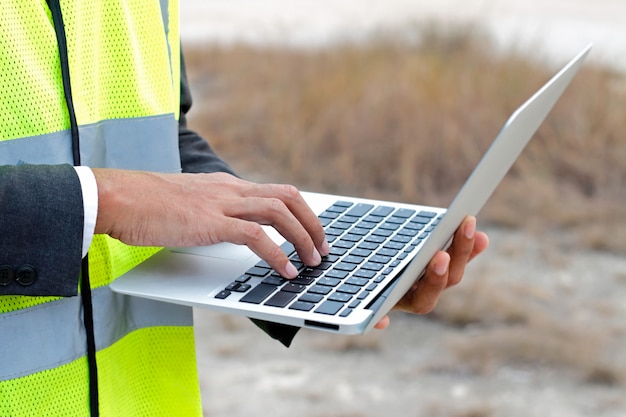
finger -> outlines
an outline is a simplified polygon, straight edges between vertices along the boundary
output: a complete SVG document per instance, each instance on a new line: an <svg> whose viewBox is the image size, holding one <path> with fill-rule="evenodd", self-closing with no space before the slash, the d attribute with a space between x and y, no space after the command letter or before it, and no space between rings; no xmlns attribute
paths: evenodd
<svg viewBox="0 0 626 417"><path fill-rule="evenodd" d="M237 244L246 245L258 256L267 262L277 273L286 278L294 278L298 275L298 271L282 250L265 232L259 223L238 219L228 218L224 222L224 229L220 236L220 240Z"/></svg>
<svg viewBox="0 0 626 417"><path fill-rule="evenodd" d="M405 295L398 304L396 308L418 314L426 314L433 310L440 296L447 286L450 261L450 255L444 251L439 251L434 256L426 269L423 277L415 283L415 285Z"/></svg>
<svg viewBox="0 0 626 417"><path fill-rule="evenodd" d="M296 187L289 185L265 184L256 184L250 192L259 197L270 198L277 198L284 203L289 210L305 229L311 238L319 253L323 256L327 255L330 249L326 239L323 227L318 217L310 208Z"/></svg>
<svg viewBox="0 0 626 417"><path fill-rule="evenodd" d="M321 256L329 254L329 248L321 222L304 201L297 190L290 186L278 186L267 185L259 186L256 192L257 196L246 198L229 208L226 214L232 216L272 226L284 237L294 245L300 258L305 264L313 266L321 264Z"/></svg>
<svg viewBox="0 0 626 417"><path fill-rule="evenodd" d="M455 232L452 244L447 250L451 257L450 268L448 279L447 287L453 286L459 283L463 276L465 269L467 263L474 252L476 233L476 218L473 216L467 216Z"/></svg>
<svg viewBox="0 0 626 417"><path fill-rule="evenodd" d="M390 319L388 315L386 315L373 327L379 330L381 330L385 329L389 326L390 322Z"/></svg>
<svg viewBox="0 0 626 417"><path fill-rule="evenodd" d="M478 255L487 249L489 245L489 238L485 233L481 232L476 232L473 250L468 259L468 263Z"/></svg>

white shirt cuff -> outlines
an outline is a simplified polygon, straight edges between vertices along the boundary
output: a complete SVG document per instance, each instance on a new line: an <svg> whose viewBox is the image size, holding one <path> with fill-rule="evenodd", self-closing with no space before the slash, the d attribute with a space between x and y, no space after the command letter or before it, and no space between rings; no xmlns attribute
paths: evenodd
<svg viewBox="0 0 626 417"><path fill-rule="evenodd" d="M74 168L79 178L81 184L83 200L84 214L83 240L82 257L85 257L91 244L94 234L98 208L98 196L97 185L94 174L90 168L85 166L75 166Z"/></svg>

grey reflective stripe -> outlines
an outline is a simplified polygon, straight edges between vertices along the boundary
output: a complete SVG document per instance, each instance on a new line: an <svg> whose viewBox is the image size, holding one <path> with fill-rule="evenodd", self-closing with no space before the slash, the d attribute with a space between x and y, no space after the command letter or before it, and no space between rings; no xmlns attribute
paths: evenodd
<svg viewBox="0 0 626 417"><path fill-rule="evenodd" d="M173 114L120 119L110 119L94 124L79 126L80 132L81 161L83 165L89 166L153 171L158 172L181 172L178 144L178 122ZM53 164L72 163L70 130L37 136L5 141L0 141L0 165L14 165L22 163L37 164ZM147 150L149 150L150 158L145 157Z"/></svg>
<svg viewBox="0 0 626 417"><path fill-rule="evenodd" d="M18 165L22 163L37 164L53 164L72 163L71 139L69 130L67 131L57 132L38 136L9 140L0 141L0 165Z"/></svg>
<svg viewBox="0 0 626 417"><path fill-rule="evenodd" d="M79 297L71 297L18 311L0 314L0 335L6 346L0 350L0 381L17 378L70 363L86 354L85 330L82 321L82 309ZM94 321L97 350L101 350L110 346L127 334L138 329L156 326L192 326L192 308L113 293L107 286L93 290Z"/></svg>
<svg viewBox="0 0 626 417"><path fill-rule="evenodd" d="M168 172L181 172L178 144L178 123L173 113L166 115L127 119L115 119L93 125L80 126L80 137L81 159L82 165L93 167L103 167Z"/></svg>

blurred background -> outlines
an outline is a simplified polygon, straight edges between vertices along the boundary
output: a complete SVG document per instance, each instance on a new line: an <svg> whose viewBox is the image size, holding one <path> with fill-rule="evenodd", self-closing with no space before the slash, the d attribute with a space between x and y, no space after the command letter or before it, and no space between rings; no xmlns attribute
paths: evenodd
<svg viewBox="0 0 626 417"><path fill-rule="evenodd" d="M481 213L478 222L491 238L489 251L471 263L461 285L445 293L434 312L422 318L395 313L389 330L353 338L303 330L289 350L269 339L245 319L196 309L198 360L206 416L398 417L413 416L487 417L504 416L626 416L626 155L626 2L614 0L489 1L353 0L182 0L181 31L194 102L189 121L242 176L256 181L292 183L305 190L447 206L510 114L590 41L595 45L588 61Z"/></svg>

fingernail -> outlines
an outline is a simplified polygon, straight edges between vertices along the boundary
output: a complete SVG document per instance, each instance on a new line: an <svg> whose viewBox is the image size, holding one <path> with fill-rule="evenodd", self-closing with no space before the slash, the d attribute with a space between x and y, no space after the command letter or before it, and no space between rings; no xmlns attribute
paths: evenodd
<svg viewBox="0 0 626 417"><path fill-rule="evenodd" d="M288 261L285 269L288 276L288 277L293 278L297 277L298 273L298 271L296 267L289 261Z"/></svg>
<svg viewBox="0 0 626 417"><path fill-rule="evenodd" d="M312 257L314 266L315 265L319 265L321 262L322 261L321 256L317 249L314 249L313 252Z"/></svg>
<svg viewBox="0 0 626 417"><path fill-rule="evenodd" d="M330 253L330 249L328 241L325 238L324 240L321 247L320 255L322 256L326 256Z"/></svg>
<svg viewBox="0 0 626 417"><path fill-rule="evenodd" d="M447 271L448 267L448 263L446 262L440 261L435 264L434 269L435 273L439 276L443 276Z"/></svg>
<svg viewBox="0 0 626 417"><path fill-rule="evenodd" d="M475 218L474 218L467 222L464 229L464 234L467 239L473 239L475 234L476 225L476 221Z"/></svg>

